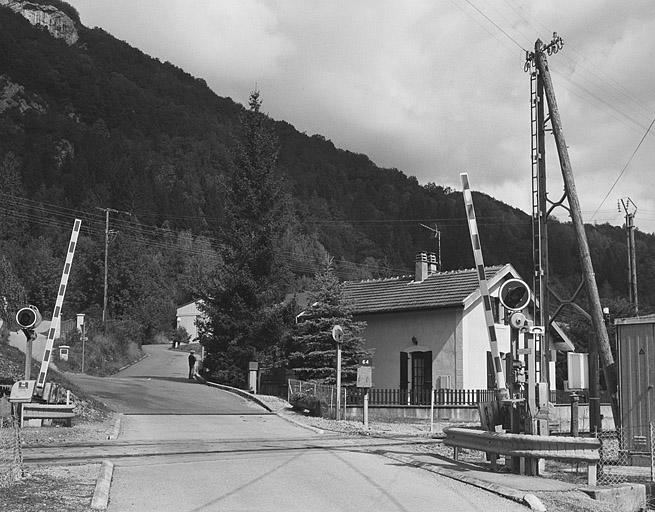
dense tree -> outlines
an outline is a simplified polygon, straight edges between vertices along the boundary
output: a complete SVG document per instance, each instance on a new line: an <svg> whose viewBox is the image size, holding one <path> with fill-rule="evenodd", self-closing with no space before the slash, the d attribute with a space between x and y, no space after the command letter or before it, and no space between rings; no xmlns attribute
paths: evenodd
<svg viewBox="0 0 655 512"><path fill-rule="evenodd" d="M0 319L4 325L9 325L13 324L16 312L22 307L27 305L25 291L19 280L15 274L11 264L4 256L0 255Z"/></svg>
<svg viewBox="0 0 655 512"><path fill-rule="evenodd" d="M243 113L241 124L241 138L236 150L234 170L228 179L224 207L225 221L221 228L221 236L223 243L222 265L218 267L208 287L201 291L204 308L209 320L201 327L201 340L207 350L205 367L220 380L237 385L244 385L248 360L260 360L272 352L278 340L262 335L262 323L271 319L266 310L282 297L280 284L285 278L281 244L291 216L289 209L290 203L276 166L278 146L269 118L262 113L259 92L255 91L250 95L249 110Z"/></svg>
<svg viewBox="0 0 655 512"><path fill-rule="evenodd" d="M332 336L332 330L335 325L340 325L344 332L344 341L342 345L342 381L344 385L353 385L356 381L358 361L365 352L365 341L362 335L366 326L365 322L354 321L350 308L343 296L343 285L335 274L332 259L329 259L322 271L316 274L312 292L309 297L307 308L303 311L293 332L288 349L288 365L295 373L299 379L329 384L336 383L336 346Z"/></svg>

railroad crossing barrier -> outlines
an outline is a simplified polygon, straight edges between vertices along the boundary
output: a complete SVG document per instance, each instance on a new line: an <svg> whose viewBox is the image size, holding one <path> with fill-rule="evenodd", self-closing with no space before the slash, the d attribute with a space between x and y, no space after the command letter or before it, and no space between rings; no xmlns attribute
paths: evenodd
<svg viewBox="0 0 655 512"><path fill-rule="evenodd" d="M535 459L561 460L587 463L587 470L588 485L592 486L596 485L597 473L597 464L600 458L600 440L592 438L566 437L500 433L454 427L447 427L442 430L446 436L443 441L445 445L453 447L454 451L454 459L458 460L458 448L464 448L483 451L491 454L492 465L494 465L498 454L513 457Z"/></svg>

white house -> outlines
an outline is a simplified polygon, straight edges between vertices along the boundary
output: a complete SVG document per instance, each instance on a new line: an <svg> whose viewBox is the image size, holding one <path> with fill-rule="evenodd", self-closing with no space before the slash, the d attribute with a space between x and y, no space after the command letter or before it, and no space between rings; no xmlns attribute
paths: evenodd
<svg viewBox="0 0 655 512"><path fill-rule="evenodd" d="M494 385L494 373L490 358L490 350L483 307L478 284L478 277L475 269L441 272L436 272L436 264L417 257L416 275L345 283L344 292L353 309L355 319L367 322L365 336L367 348L374 349L373 360L374 364L373 381L375 387L408 389L419 392L430 387L464 389L491 389ZM505 280L521 277L511 264L485 268L491 297L499 349L501 353L510 353L510 327L504 324L504 310L498 299L498 291Z"/></svg>
<svg viewBox="0 0 655 512"><path fill-rule="evenodd" d="M181 306L177 310L177 318L176 327L183 327L190 336L191 342L198 342L198 335L197 320L204 318L203 314L199 308L200 301L194 301Z"/></svg>

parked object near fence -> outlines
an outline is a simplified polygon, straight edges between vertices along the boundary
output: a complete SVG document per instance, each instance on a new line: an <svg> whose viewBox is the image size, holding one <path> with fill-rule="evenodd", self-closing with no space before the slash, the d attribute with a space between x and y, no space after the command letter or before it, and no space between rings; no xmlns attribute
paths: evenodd
<svg viewBox="0 0 655 512"><path fill-rule="evenodd" d="M597 465L600 459L600 440L591 438L542 436L521 434L506 434L454 427L447 427L443 429L445 435L444 444L454 448L454 457L457 461L459 447L483 451L491 454L492 464L494 464L498 455L523 458L538 459L560 460L587 463L587 477L589 485L596 485L597 477Z"/></svg>

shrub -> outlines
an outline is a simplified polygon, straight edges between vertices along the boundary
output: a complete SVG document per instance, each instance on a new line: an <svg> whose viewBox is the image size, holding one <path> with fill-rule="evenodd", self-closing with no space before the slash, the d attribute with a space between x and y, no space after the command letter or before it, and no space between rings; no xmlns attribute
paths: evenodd
<svg viewBox="0 0 655 512"><path fill-rule="evenodd" d="M190 343L190 336L187 332L185 328L180 326L172 333L171 337L171 341L174 345L178 345L184 343Z"/></svg>
<svg viewBox="0 0 655 512"><path fill-rule="evenodd" d="M307 409L312 416L320 416L322 411L322 405L320 399L312 395L302 392L298 392L291 395L289 399L289 402L294 409L303 411Z"/></svg>

